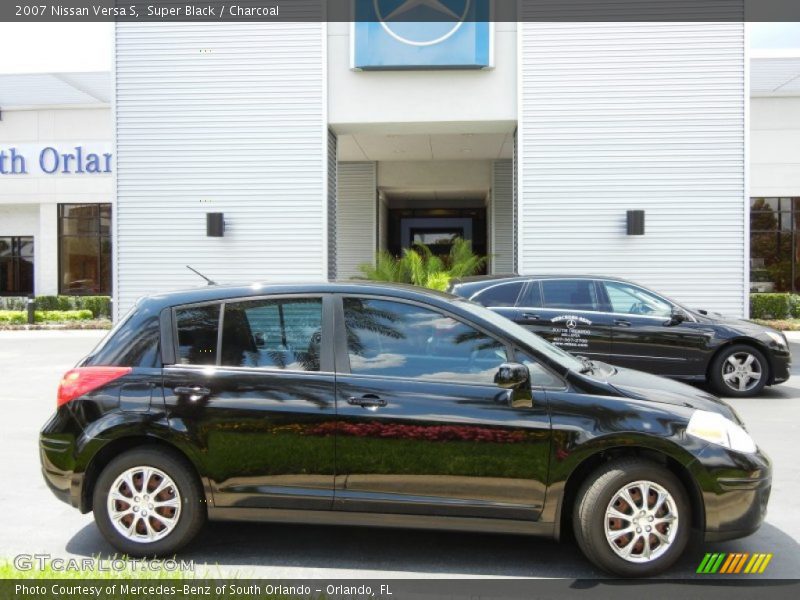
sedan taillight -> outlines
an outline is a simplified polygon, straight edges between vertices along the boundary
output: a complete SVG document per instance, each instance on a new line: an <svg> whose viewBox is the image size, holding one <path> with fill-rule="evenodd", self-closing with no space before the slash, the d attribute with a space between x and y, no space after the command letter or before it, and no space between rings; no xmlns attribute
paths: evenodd
<svg viewBox="0 0 800 600"><path fill-rule="evenodd" d="M57 399L57 406L59 407L68 402L102 386L131 372L131 367L96 366L92 367L81 367L73 369L64 374L59 385Z"/></svg>

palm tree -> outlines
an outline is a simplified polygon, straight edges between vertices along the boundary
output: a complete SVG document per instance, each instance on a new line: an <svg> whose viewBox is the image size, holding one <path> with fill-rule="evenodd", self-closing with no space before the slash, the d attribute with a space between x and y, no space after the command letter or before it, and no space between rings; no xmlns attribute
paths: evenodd
<svg viewBox="0 0 800 600"><path fill-rule="evenodd" d="M402 256L398 258L383 250L377 254L375 264L366 263L359 265L359 269L367 280L406 283L442 291L446 290L451 279L473 275L485 265L487 258L476 255L472 250L470 242L461 238L455 238L448 256L444 258L434 255L427 245L417 244L413 249L404 249Z"/></svg>

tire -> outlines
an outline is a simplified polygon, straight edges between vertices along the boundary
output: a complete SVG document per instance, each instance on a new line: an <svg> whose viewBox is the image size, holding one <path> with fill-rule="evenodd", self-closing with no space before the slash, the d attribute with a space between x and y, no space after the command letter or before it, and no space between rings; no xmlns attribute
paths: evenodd
<svg viewBox="0 0 800 600"><path fill-rule="evenodd" d="M167 450L149 447L133 449L113 459L100 474L93 493L93 511L96 524L107 541L122 553L134 557L171 555L191 541L206 521L206 509L203 491L191 465L180 456ZM144 478L147 478L147 488L157 494L146 494L142 491Z"/></svg>
<svg viewBox="0 0 800 600"><path fill-rule="evenodd" d="M681 556L690 538L691 530L691 509L685 489L675 475L663 467L650 461L634 458L616 460L601 467L590 475L578 491L573 518L573 528L578 545L589 560L604 571L623 577L642 577L653 576L666 570ZM640 517L643 484L650 486L648 513ZM612 503L619 512L641 520L625 520L605 514L612 508ZM633 511L618 497L624 488L638 510ZM610 532L631 528L630 533L620 534L615 543L607 535L607 525ZM645 534L652 550L650 557L646 557ZM660 542L654 531L659 532L666 542ZM659 503L662 493L668 494L668 498ZM645 532L647 526L653 527L653 534ZM628 549L631 553L627 559L623 555ZM668 522L670 516L677 518Z"/></svg>
<svg viewBox="0 0 800 600"><path fill-rule="evenodd" d="M719 352L712 362L710 370L710 381L716 392L723 396L742 397L750 397L758 395L766 385L769 375L769 368L767 360L763 353L752 346L744 344L735 344ZM736 373L737 365L742 367L744 376L749 378L758 373L758 380L748 379L744 386L740 386L741 378Z"/></svg>

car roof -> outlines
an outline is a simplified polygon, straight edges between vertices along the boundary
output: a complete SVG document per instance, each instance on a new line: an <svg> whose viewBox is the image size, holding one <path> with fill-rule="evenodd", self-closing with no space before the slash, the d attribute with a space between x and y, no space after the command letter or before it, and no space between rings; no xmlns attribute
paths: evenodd
<svg viewBox="0 0 800 600"><path fill-rule="evenodd" d="M362 280L348 280L344 281L279 282L243 284L215 284L154 294L142 297L138 302L150 305L156 304L164 307L207 302L245 297L264 296L275 294L318 294L331 293L388 295L393 297L422 300L426 299L440 302L451 302L460 298L451 294L407 284L378 282Z"/></svg>
<svg viewBox="0 0 800 600"><path fill-rule="evenodd" d="M484 275L464 277L453 280L448 289L454 292L456 289L469 290L474 293L484 288L497 284L508 282L553 279L594 279L609 280L630 283L636 285L636 283L626 279L612 276L585 274L531 274L527 275L511 274L500 274L496 275Z"/></svg>

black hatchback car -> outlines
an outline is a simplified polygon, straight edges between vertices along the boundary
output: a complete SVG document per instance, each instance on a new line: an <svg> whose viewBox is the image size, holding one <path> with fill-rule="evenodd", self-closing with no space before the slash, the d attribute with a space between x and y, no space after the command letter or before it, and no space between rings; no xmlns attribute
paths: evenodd
<svg viewBox="0 0 800 600"><path fill-rule="evenodd" d="M719 395L737 397L756 396L766 386L782 383L789 379L791 355L787 339L782 332L751 322L687 308L638 284L621 279L595 276L545 275L541 276L485 276L458 280L451 284L451 292L479 303L520 324L556 345L574 354L689 382L709 383Z"/></svg>
<svg viewBox="0 0 800 600"><path fill-rule="evenodd" d="M559 538L571 532L588 558L604 569L623 576L652 575L670 566L685 549L693 529L712 541L746 536L757 529L765 516L772 468L729 405L690 386L651 375L577 358L482 306L456 297L410 287L362 283L325 283L206 288L143 298L90 355L62 377L56 411L40 433L42 473L55 495L83 512L93 511L98 528L113 546L127 555L170 555L190 541L207 519L379 525L537 534Z"/></svg>

